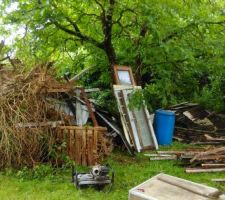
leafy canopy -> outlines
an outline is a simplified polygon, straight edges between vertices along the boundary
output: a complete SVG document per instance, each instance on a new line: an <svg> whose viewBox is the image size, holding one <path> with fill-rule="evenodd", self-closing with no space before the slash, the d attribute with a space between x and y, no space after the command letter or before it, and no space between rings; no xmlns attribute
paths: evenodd
<svg viewBox="0 0 225 200"><path fill-rule="evenodd" d="M7 13L7 9L13 2L4 0L1 7L4 24L15 24L19 27L24 26L26 31L22 39L16 40L15 45L17 49L17 57L26 63L30 64L39 61L54 61L60 75L69 69L73 74L87 66L95 66L93 72L84 80L91 85L109 88L110 84L110 69L113 64L130 65L139 83L145 87L144 92L145 99L149 106L153 108L170 105L184 100L197 101L213 109L225 111L224 98L225 93L224 82L225 69L224 64L224 47L225 4L224 0L157 0L120 0L64 0L60 1L52 0L42 0L36 1L18 0L16 9Z"/></svg>

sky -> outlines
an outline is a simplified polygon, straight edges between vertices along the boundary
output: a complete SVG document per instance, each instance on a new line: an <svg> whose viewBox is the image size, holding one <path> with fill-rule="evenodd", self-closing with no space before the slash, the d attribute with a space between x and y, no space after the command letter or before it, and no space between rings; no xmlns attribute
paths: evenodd
<svg viewBox="0 0 225 200"><path fill-rule="evenodd" d="M3 40L4 40L5 44L8 45L12 45L16 37L22 37L24 35L25 31L24 27L20 26L22 27L18 27L11 25L4 25L4 29L6 29L9 34L6 36L0 35L0 41ZM6 10L6 14L11 12L17 9L18 5L18 4L19 3L15 2L10 5L12 6L9 6ZM2 26L2 22L0 17L0 23ZM0 5L2 2L2 0L0 0Z"/></svg>

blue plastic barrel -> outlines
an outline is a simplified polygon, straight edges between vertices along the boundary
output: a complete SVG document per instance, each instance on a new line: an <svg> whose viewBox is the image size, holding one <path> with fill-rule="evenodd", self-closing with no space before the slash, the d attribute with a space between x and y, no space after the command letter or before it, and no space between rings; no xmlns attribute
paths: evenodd
<svg viewBox="0 0 225 200"><path fill-rule="evenodd" d="M165 110L160 109L155 112L154 125L155 132L157 140L159 145L168 145L172 144L173 134L174 130L175 118L175 113L171 111Z"/></svg>

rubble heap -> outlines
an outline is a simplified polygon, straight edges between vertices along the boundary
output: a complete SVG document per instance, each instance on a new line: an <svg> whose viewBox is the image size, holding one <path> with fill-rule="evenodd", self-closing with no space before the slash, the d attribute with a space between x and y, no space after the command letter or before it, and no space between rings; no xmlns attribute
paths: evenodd
<svg viewBox="0 0 225 200"><path fill-rule="evenodd" d="M93 129L93 137L91 137L89 133L87 140L94 139L94 143L88 150L82 149L82 159L76 158L80 155L77 141L72 141L78 137L70 138L70 132L66 133L63 138L57 138L59 129L61 129L77 127L74 110L69 109L75 106L75 101L70 100L75 96L73 92L74 83L61 83L53 78L52 73L44 67L39 66L28 73L20 71L5 70L1 71L0 78L0 159L0 168L5 167L19 167L24 165L32 167L38 163L56 159L61 162L60 157L65 157L59 149L65 146L66 153L73 159L80 162L79 164L94 164L83 160L88 156L89 161L96 162L103 156L110 151L111 147L109 143L105 137L105 133L101 133L101 142L98 140L99 136L96 130L101 128ZM71 145L76 145L76 155L71 150ZM86 131L88 126L82 123L81 127ZM60 102L60 107L56 105L56 101ZM100 150L102 156L98 155ZM96 155L90 158L91 154ZM104 129L106 133L108 129ZM64 146L64 140L66 143Z"/></svg>
<svg viewBox="0 0 225 200"><path fill-rule="evenodd" d="M195 144L217 145L221 145L225 144L225 125L224 123L225 119L225 115L207 111L201 105L192 103L183 103L169 108L174 111L175 111L176 115L175 139L188 143Z"/></svg>

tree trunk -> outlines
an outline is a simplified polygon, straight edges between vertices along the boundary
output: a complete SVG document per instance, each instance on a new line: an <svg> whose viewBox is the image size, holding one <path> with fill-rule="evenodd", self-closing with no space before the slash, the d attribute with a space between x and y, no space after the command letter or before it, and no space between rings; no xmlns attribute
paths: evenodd
<svg viewBox="0 0 225 200"><path fill-rule="evenodd" d="M142 80L141 70L142 66L142 61L140 52L139 52L136 57L135 63L136 65L135 77L138 85L143 85ZM138 50L140 47L140 42L141 38L145 37L147 33L148 28L147 25L148 24L144 24L141 29L140 32L138 40L137 39L136 43Z"/></svg>

